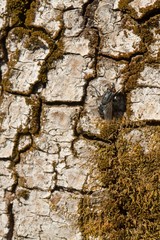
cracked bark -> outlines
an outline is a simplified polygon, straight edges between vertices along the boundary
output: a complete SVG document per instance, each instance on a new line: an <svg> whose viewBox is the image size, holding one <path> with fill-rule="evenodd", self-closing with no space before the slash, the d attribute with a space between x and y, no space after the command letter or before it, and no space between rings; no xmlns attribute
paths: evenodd
<svg viewBox="0 0 160 240"><path fill-rule="evenodd" d="M22 3L18 1L4 0L0 10L0 69L1 73L0 88L0 170L0 194L0 239L66 239L78 240L97 239L102 240L111 239L158 239L158 190L160 114L159 51L159 11L160 7L158 1L130 1L114 0L101 1L95 0L61 1L27 0ZM126 111L120 118L116 116L110 121L102 120L97 110L102 98L95 91L103 95L109 85L114 83L116 90L122 89L122 93L126 96Z"/></svg>

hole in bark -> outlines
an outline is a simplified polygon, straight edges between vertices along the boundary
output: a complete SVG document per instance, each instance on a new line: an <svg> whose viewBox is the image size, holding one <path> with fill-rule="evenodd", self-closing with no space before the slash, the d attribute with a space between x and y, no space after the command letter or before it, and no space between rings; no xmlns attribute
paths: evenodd
<svg viewBox="0 0 160 240"><path fill-rule="evenodd" d="M113 104L112 102L113 108L113 117L115 118L119 118L123 116L126 110L126 98L125 94L124 94L120 92L121 93L117 93L115 97L113 99Z"/></svg>
<svg viewBox="0 0 160 240"><path fill-rule="evenodd" d="M38 94L41 93L42 89L43 91L44 86L42 82L38 82L34 84L32 91L33 94L37 94L36 93Z"/></svg>

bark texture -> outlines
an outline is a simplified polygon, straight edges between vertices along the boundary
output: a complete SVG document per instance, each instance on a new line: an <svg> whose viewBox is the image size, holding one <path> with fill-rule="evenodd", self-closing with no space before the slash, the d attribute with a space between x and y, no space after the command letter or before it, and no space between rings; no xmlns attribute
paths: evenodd
<svg viewBox="0 0 160 240"><path fill-rule="evenodd" d="M160 138L160 29L160 0L27 0L1 0L0 9L0 224L0 240L20 240L24 239L49 240L139 240L159 240L159 210ZM107 89L112 87L117 93L110 104L109 120L102 119L99 113L98 108Z"/></svg>

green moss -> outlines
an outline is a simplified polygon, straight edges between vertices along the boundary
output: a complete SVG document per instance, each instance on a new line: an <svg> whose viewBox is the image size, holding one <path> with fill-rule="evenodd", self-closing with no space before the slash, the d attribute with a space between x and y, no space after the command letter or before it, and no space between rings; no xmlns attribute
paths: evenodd
<svg viewBox="0 0 160 240"><path fill-rule="evenodd" d="M93 131L86 131L79 125L78 124L77 131L79 133L83 133L83 135L87 136L94 139L94 138L96 139L97 138L105 141L112 142L115 138L118 132L120 126L122 122L122 119L118 118L120 119L106 120L102 120L104 119L98 120L100 119L94 120L94 125L97 130L98 128L98 131L97 132ZM81 116L82 117L84 113L82 113Z"/></svg>
<svg viewBox="0 0 160 240"><path fill-rule="evenodd" d="M118 6L120 10L125 10L128 6L129 3L133 1L131 0L123 0L119 1L119 2Z"/></svg>
<svg viewBox="0 0 160 240"><path fill-rule="evenodd" d="M30 6L30 8L26 13L26 17L25 22L26 26L31 26L33 21L34 21L35 17L35 13L38 3L39 5L38 1L33 1Z"/></svg>
<svg viewBox="0 0 160 240"><path fill-rule="evenodd" d="M46 76L48 70L51 64L53 65L53 59L55 59L63 55L63 44L58 41L57 46L53 41L53 40L44 33L40 31L36 31L25 29L21 27L17 27L13 29L13 34L14 34L16 39L15 39L17 43L24 41L24 45L23 46L30 51L34 51L40 48L44 48L44 50L47 46L50 50L50 55L49 53L46 59L41 67L37 81L46 82L47 77ZM11 56L8 63L8 70L5 76L4 77L2 82L4 90L11 92L12 92L12 84L10 80L10 79L14 73L14 68L18 60L19 60L20 50L16 50ZM33 88L32 84L29 90L22 93L27 95L31 93ZM17 93L19 93L18 90Z"/></svg>
<svg viewBox="0 0 160 240"><path fill-rule="evenodd" d="M99 240L106 239L108 238L103 238L103 234L104 230L108 230L111 226L106 217L104 214L103 208L99 207L98 208L93 207L92 200L90 196L84 196L80 202L79 207L80 211L79 212L80 216L79 221L82 234L84 240L92 239L91 237L93 237L93 239L101 239Z"/></svg>
<svg viewBox="0 0 160 240"><path fill-rule="evenodd" d="M111 184L113 179L113 176L117 173L112 171L113 162L117 161L117 156L116 158L117 151L114 144L108 144L108 145L100 143L101 144L97 144L98 148L98 150L95 155L95 159L97 160L98 168L101 174L100 175L100 179L104 187L109 186L110 182Z"/></svg>
<svg viewBox="0 0 160 240"><path fill-rule="evenodd" d="M29 132L33 134L37 133L39 130L40 124L39 120L40 122L40 120L41 104L38 98L34 97L35 98L25 98L26 104L31 105L32 110L31 111L31 121L29 123L30 128L26 128L26 133Z"/></svg>
<svg viewBox="0 0 160 240"><path fill-rule="evenodd" d="M150 18L148 22L147 20L142 26L143 40L148 47L152 44L154 44L156 40L154 36L153 31L154 30L158 37L159 31L159 16L155 16L155 17ZM148 53L145 58L146 58L145 61L151 64L158 63L160 58L158 54L157 55L156 57L153 57L150 53L149 51Z"/></svg>
<svg viewBox="0 0 160 240"><path fill-rule="evenodd" d="M93 57L95 54L95 52L98 46L98 36L97 31L94 31L94 29L85 29L82 34L82 36L88 40L89 40L89 45L87 46L91 49L93 49L92 52L89 53L92 55L89 55Z"/></svg>
<svg viewBox="0 0 160 240"><path fill-rule="evenodd" d="M158 28L158 17L156 16L151 18L147 21L146 22L139 25L136 21L131 18L129 14L126 14L123 19L122 23L122 27L131 31L131 30L142 39L141 44L140 42L138 53L137 51L137 56L131 58L130 61L122 71L121 73L123 76L125 88L125 92L127 93L127 114L128 118L132 115L132 111L130 107L131 105L131 96L130 92L134 89L136 89L139 85L137 80L140 78L140 74L143 70L147 62L153 64L158 62L159 57L153 58L150 54L147 49L150 45L154 43L154 37L152 31L152 29ZM124 9L128 8L128 1L120 1L120 5L122 9Z"/></svg>
<svg viewBox="0 0 160 240"><path fill-rule="evenodd" d="M27 12L26 14L25 25L28 27L38 27L39 29L39 26L36 26L35 22L34 24L35 16L35 15L41 3L39 2L41 1L33 1L30 6L30 8ZM55 19L52 19L60 23L61 26L59 27L62 28L63 26L63 16L62 11L59 10L59 12L56 8L56 13L58 13L56 17L53 18ZM43 30L46 31L49 36L50 34L52 39L52 34L46 29ZM58 30L56 35L54 35L54 39L58 37L59 32ZM46 1L46 3L49 7L50 3ZM53 7L51 6L50 6L51 8ZM43 28L43 27L44 26L40 27Z"/></svg>
<svg viewBox="0 0 160 240"><path fill-rule="evenodd" d="M131 1L133 0L120 0L119 3L119 5L118 6L121 11L127 13L132 17L136 19L140 19L139 18L135 9L130 6L129 3L133 2ZM159 10L160 6L160 4L158 0L157 2L156 2L153 4L149 6L142 8L139 9L139 10L142 14L141 18L145 17L146 16L151 12Z"/></svg>
<svg viewBox="0 0 160 240"><path fill-rule="evenodd" d="M123 74L124 84L124 90L126 94L126 113L128 120L132 114L131 103L131 92L132 90L137 88L138 86L138 79L140 78L140 74L143 70L145 66L145 64L144 59L142 55L139 56L133 57L128 65L122 70L121 74ZM123 123L128 125L127 120L123 119Z"/></svg>
<svg viewBox="0 0 160 240"><path fill-rule="evenodd" d="M22 0L24 1L18 0L7 0L7 8L8 16L10 17L11 21L10 21L12 26L15 25L13 26L17 25L16 26L23 24L21 23L24 23L25 15L30 3L30 0Z"/></svg>
<svg viewBox="0 0 160 240"><path fill-rule="evenodd" d="M149 6L142 8L139 9L143 16L150 14L150 12L153 12L153 10L156 14L156 11L160 9L160 2L157 0L155 3Z"/></svg>
<svg viewBox="0 0 160 240"><path fill-rule="evenodd" d="M122 71L125 87L125 91L127 94L127 115L129 118L132 114L132 111L130 107L131 97L131 96L130 92L134 89L135 89L139 86L138 81L140 77L140 75L147 63L152 64L152 67L156 67L155 63L159 63L158 62L159 57L155 57L155 58L151 56L147 49L150 45L154 43L154 37L152 31L154 29L158 28L158 23L159 19L157 16L153 17L144 23L137 29L137 23L134 24L129 16L127 16L127 18L123 27L128 29L129 28L134 30L135 34L139 35L140 36L142 40L142 44L140 46L140 51L142 55L138 55L134 57L132 57L130 62L129 63Z"/></svg>
<svg viewBox="0 0 160 240"><path fill-rule="evenodd" d="M9 62L8 63L8 70L5 74L2 80L2 82L3 90L6 91L10 92L11 88L12 90L13 85L11 81L9 79L13 76L14 72L14 68L19 58L20 51L17 49L12 55Z"/></svg>
<svg viewBox="0 0 160 240"><path fill-rule="evenodd" d="M22 187L26 187L26 179L23 177L19 177L18 180L18 186Z"/></svg>
<svg viewBox="0 0 160 240"><path fill-rule="evenodd" d="M23 38L27 35L29 36L29 35L31 31L31 30L26 29L22 27L15 27L13 31L11 32L15 35L15 39L17 42L21 42Z"/></svg>
<svg viewBox="0 0 160 240"><path fill-rule="evenodd" d="M144 128L142 131L148 143L149 152L145 153L142 146L137 142L131 142L125 138L125 134L129 133L132 129L124 129L120 134L115 146L102 144L99 145L99 149L95 153L95 158L97 158L98 166L101 173L100 178L103 182L103 189L102 194L98 194L99 198L94 198L94 195L84 197L81 201L79 208L80 218L79 220L84 239L89 239L90 236L104 240L108 239L113 240L124 240L147 239L157 240L159 237L159 231L158 227L159 223L159 196L158 181L160 162L159 164L160 154L160 127L152 127L148 128Z"/></svg>
<svg viewBox="0 0 160 240"><path fill-rule="evenodd" d="M40 48L44 48L45 49L47 47L43 40L47 43L50 50L50 52L47 56L41 67L40 72L39 70L38 80L44 83L47 81L47 74L50 64L49 64L51 60L50 61L52 53L55 50L56 46L52 39L44 33L41 31L32 31L31 33L30 31L30 36L25 46L28 50L33 51L34 51ZM31 87L32 89L32 86Z"/></svg>
<svg viewBox="0 0 160 240"><path fill-rule="evenodd" d="M8 62L8 70L4 76L2 80L3 89L6 91L11 92L12 92L12 88L13 86L11 81L10 80L10 79L14 73L14 68L16 64L19 59L20 54L20 50L16 49L14 53L12 53ZM15 36L15 40L18 44L26 34L29 34L29 31L24 29L25 28L17 27L15 29L14 27L13 33Z"/></svg>
<svg viewBox="0 0 160 240"><path fill-rule="evenodd" d="M128 92L131 90L132 90L137 87L137 81L140 76L140 74L143 70L145 65L143 61L143 57L141 56L136 56L138 57L134 57L129 64L127 69L126 69L128 73L126 77L125 91Z"/></svg>
<svg viewBox="0 0 160 240"><path fill-rule="evenodd" d="M2 110L1 104L2 106L4 101L4 96L2 93L0 96L0 106L1 110L0 119L0 130L2 130L2 124L7 114L6 111Z"/></svg>
<svg viewBox="0 0 160 240"><path fill-rule="evenodd" d="M132 2L132 0L120 0L118 6L118 7L122 12L127 13L134 18L138 17L137 16L137 14L135 10L136 9L134 9L128 4Z"/></svg>
<svg viewBox="0 0 160 240"><path fill-rule="evenodd" d="M26 48L30 51L35 51L39 49L40 48L46 48L46 46L41 40L38 36L32 34L32 35L29 40L29 41L26 42L25 47Z"/></svg>
<svg viewBox="0 0 160 240"><path fill-rule="evenodd" d="M131 31L131 30L142 39L140 40L142 40L139 46L139 50L136 52L139 54L143 54L143 61L152 63L153 62L158 62L159 56L154 58L155 57L150 56L150 54L148 51L148 46L150 46L151 42L153 45L154 41L154 37L152 31L153 28L158 28L159 25L157 24L159 23L158 16L151 17L150 19L143 22L143 18L148 17L149 14L154 12L155 10L155 14L158 8L159 10L160 5L158 2L153 5L143 9L139 9L144 13L142 17L142 22L141 26L137 21L133 20L138 18L136 11L128 4L131 1L120 1L119 6L122 12L128 13L124 15L122 22L122 27ZM129 58L131 54L124 57Z"/></svg>
<svg viewBox="0 0 160 240"><path fill-rule="evenodd" d="M28 50L33 51L34 51L40 48L44 48L44 50L47 46L45 45L48 44L48 46L51 50L54 46L54 44L51 38L46 35L46 34L41 31L35 31L31 30L30 32L29 30L28 42L27 40L25 46ZM46 44L44 42L45 40Z"/></svg>
<svg viewBox="0 0 160 240"><path fill-rule="evenodd" d="M104 120L104 121L102 120L97 123L97 128L100 129L100 134L96 135L101 139L106 140L110 140L110 141L114 140L116 136L121 123L121 119L112 119L114 120L110 120L108 121Z"/></svg>
<svg viewBox="0 0 160 240"><path fill-rule="evenodd" d="M50 43L50 52L45 60L43 65L41 67L40 73L38 78L39 78L40 81L45 82L47 81L47 74L49 70L55 67L56 61L56 60L64 58L63 57L64 51L64 47L63 40L61 39L59 39L56 44L52 43L51 45Z"/></svg>

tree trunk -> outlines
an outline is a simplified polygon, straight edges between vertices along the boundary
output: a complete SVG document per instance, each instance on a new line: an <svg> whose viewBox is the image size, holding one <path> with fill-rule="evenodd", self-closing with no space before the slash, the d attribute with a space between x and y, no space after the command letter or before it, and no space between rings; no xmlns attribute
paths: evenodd
<svg viewBox="0 0 160 240"><path fill-rule="evenodd" d="M35 239L58 240L62 239L73 240L121 240L150 239L155 240L159 239L158 225L159 205L158 190L160 163L160 80L159 54L160 40L159 36L160 4L158 0L61 0L1 0L0 13L0 66L1 70L0 93L0 193L0 239L7 240Z"/></svg>

